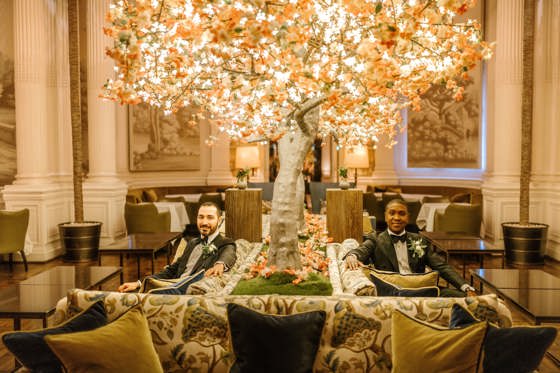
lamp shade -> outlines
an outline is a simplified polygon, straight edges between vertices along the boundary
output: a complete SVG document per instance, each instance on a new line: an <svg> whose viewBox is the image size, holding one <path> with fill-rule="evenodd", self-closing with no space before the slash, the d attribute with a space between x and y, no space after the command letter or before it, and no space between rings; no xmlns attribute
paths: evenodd
<svg viewBox="0 0 560 373"><path fill-rule="evenodd" d="M257 168L261 165L260 163L259 150L258 146L243 146L241 147L237 147L236 150L235 168L239 169L252 168Z"/></svg>
<svg viewBox="0 0 560 373"><path fill-rule="evenodd" d="M353 147L345 148L345 166L349 168L368 168L369 166L368 149L364 146L355 146Z"/></svg>

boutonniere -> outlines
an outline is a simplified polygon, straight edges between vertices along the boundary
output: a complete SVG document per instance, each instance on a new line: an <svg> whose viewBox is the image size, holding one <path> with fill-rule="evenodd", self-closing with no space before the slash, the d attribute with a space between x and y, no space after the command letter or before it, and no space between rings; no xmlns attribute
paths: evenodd
<svg viewBox="0 0 560 373"><path fill-rule="evenodd" d="M425 251L424 249L428 246L424 244L423 243L422 239L418 239L416 240L411 240L409 241L408 250L413 252L412 253L412 257L419 258L420 258L425 255Z"/></svg>
<svg viewBox="0 0 560 373"><path fill-rule="evenodd" d="M202 256L204 257L208 257L214 255L217 251L218 250L216 246L212 243L210 244L202 244Z"/></svg>

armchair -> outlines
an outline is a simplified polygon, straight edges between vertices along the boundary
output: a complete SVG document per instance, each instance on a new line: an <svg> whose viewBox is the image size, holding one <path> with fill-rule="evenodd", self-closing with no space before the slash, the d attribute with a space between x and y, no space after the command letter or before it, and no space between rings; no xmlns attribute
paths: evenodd
<svg viewBox="0 0 560 373"><path fill-rule="evenodd" d="M457 233L463 233L469 235L480 236L480 230L482 219L482 207L478 204L474 205L462 204L456 204L452 203L445 209L444 213L436 212L434 219L434 231L439 231Z"/></svg>
<svg viewBox="0 0 560 373"><path fill-rule="evenodd" d="M248 188L255 188L262 189L262 200L265 201L272 201L273 197L274 182L248 182Z"/></svg>
<svg viewBox="0 0 560 373"><path fill-rule="evenodd" d="M127 202L125 205L125 221L128 234L139 233L146 233L169 232L170 228L171 219L169 211L159 213L155 205L151 203L132 204Z"/></svg>
<svg viewBox="0 0 560 373"><path fill-rule="evenodd" d="M27 209L16 211L10 211L0 210L0 255L5 254L9 254L9 262L10 272L13 268L13 253L19 251L23 260L25 271L28 272L28 265L24 251L25 239L29 221L29 210Z"/></svg>
<svg viewBox="0 0 560 373"><path fill-rule="evenodd" d="M313 182L313 180L310 184L310 189L312 208L312 214L319 214L321 210L321 202L326 200L326 188L338 188L339 184L335 182Z"/></svg>

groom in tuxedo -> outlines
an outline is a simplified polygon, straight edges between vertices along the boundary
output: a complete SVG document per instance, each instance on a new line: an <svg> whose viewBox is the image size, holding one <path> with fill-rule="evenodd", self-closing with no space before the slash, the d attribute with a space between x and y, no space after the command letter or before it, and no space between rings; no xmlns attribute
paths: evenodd
<svg viewBox="0 0 560 373"><path fill-rule="evenodd" d="M172 264L167 266L161 271L151 277L162 279L173 279L191 275L196 273L202 269L206 270L205 276L219 276L232 267L236 260L236 246L234 241L221 235L218 230L222 218L220 209L214 202L205 202L200 206L197 217L197 225L201 236L189 241L182 256ZM142 285L140 280L137 282L128 282L121 285L118 289L121 292L127 292L136 290Z"/></svg>
<svg viewBox="0 0 560 373"><path fill-rule="evenodd" d="M346 264L349 269L357 269L363 264L373 264L376 269L404 274L419 273L424 273L426 265L439 273L439 275L457 289L441 289L441 296L456 297L475 295L474 290L453 268L434 252L433 248L419 234L406 232L405 227L409 220L409 216L406 201L395 199L388 203L385 210L385 219L388 225L388 229L377 236L371 235L357 248L350 251L345 258Z"/></svg>

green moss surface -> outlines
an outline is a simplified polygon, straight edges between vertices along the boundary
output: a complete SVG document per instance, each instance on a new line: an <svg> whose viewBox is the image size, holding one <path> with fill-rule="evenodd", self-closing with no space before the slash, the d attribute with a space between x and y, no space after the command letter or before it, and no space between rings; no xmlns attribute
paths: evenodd
<svg viewBox="0 0 560 373"><path fill-rule="evenodd" d="M328 278L318 274L310 274L307 280L295 285L291 282L297 277L284 273L274 273L267 279L259 277L248 280L241 280L234 289L232 295L260 295L269 294L292 295L332 295L332 287Z"/></svg>

